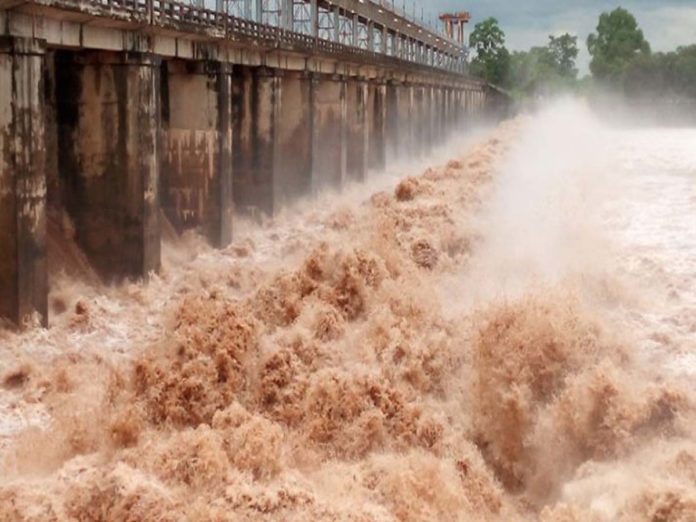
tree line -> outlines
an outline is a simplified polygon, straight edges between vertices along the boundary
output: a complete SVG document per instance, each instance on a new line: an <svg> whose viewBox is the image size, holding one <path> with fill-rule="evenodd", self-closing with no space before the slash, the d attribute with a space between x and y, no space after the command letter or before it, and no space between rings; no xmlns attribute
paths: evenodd
<svg viewBox="0 0 696 522"><path fill-rule="evenodd" d="M510 53L506 47L505 34L496 18L489 18L477 24L470 37L470 46L475 55L469 64L471 73L511 92L517 99L534 98L556 94L566 91L587 91L599 87L622 93L630 97L659 97L686 98L696 101L696 45L680 47L671 52L653 52L634 16L626 9L620 7L600 15L596 31L588 36L586 44L591 57L590 67L591 75L579 80L576 62L579 52L577 36L566 34L549 36L547 44L533 47L528 51L517 51Z"/></svg>

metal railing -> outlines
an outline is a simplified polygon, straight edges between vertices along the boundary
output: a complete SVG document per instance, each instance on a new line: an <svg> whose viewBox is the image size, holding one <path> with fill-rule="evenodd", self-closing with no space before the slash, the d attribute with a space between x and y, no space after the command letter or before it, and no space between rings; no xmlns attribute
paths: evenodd
<svg viewBox="0 0 696 522"><path fill-rule="evenodd" d="M442 27L423 18L419 19L418 20L417 13L409 13L407 8L398 6L398 0L367 0L369 3L377 5L393 13L417 26L425 28L429 31L439 36L444 40L454 44L457 43L447 36Z"/></svg>

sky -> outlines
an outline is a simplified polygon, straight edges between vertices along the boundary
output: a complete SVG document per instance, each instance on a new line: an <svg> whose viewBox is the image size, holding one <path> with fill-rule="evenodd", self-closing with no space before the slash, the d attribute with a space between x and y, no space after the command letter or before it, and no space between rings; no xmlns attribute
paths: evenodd
<svg viewBox="0 0 696 522"><path fill-rule="evenodd" d="M607 0L395 0L395 4L401 8L405 3L409 12L416 11L420 18L422 11L426 19L436 20L439 13L466 10L471 12L473 18L468 31L473 29L474 24L490 16L497 18L506 34L509 50L527 50L532 46L546 44L549 34L561 34L567 32L577 36L581 53L578 59L578 65L581 73L587 72L590 58L585 44L587 35L595 30L600 13L620 6L626 8L635 15L653 49L657 51L673 50L680 45L696 44L696 0L626 0L622 2Z"/></svg>

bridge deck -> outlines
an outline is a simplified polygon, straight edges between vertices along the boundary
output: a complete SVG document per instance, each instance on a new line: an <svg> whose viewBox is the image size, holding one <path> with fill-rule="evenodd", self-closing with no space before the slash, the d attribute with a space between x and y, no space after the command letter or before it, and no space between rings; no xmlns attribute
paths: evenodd
<svg viewBox="0 0 696 522"><path fill-rule="evenodd" d="M361 3L354 0L307 0L314 10L334 13L337 25L340 19L354 25L351 44L341 43L338 29L331 39L320 36L318 13L313 18L313 26L295 30L300 28L292 20L280 26L262 23L230 14L228 8L218 10L175 0L0 0L0 10L4 9L97 26L120 28L141 33L175 36L196 40L221 41L233 46L261 51L285 51L311 57L323 57L351 63L419 72L463 76L465 71L465 50L427 29L418 27L402 17L371 2ZM368 32L367 42L358 42L356 30L360 27ZM381 34L382 41L377 42L368 35ZM348 12L356 6L362 6L360 11ZM305 0L288 0L297 3Z"/></svg>

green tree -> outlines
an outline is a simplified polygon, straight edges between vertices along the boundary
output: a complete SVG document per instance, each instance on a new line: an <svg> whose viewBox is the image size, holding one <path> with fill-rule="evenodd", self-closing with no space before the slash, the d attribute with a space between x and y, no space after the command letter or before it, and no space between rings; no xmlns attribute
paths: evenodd
<svg viewBox="0 0 696 522"><path fill-rule="evenodd" d="M596 79L615 83L621 80L628 66L637 56L650 54L650 47L637 23L635 17L628 11L622 8L618 8L611 12L601 14L597 28L597 32L590 34L587 40L587 47L592 57L590 69Z"/></svg>
<svg viewBox="0 0 696 522"><path fill-rule="evenodd" d="M675 89L679 92L696 100L696 44L678 48L675 54L672 77Z"/></svg>
<svg viewBox="0 0 696 522"><path fill-rule="evenodd" d="M577 42L577 36L572 36L566 33L557 37L553 35L549 36L548 52L552 61L552 65L556 71L561 77L571 79L577 78L576 60L579 53Z"/></svg>
<svg viewBox="0 0 696 522"><path fill-rule="evenodd" d="M684 47L679 47L676 51L672 52L638 56L627 66L623 83L624 90L627 95L634 97L642 97L669 98L673 99L688 98L696 100L696 45Z"/></svg>
<svg viewBox="0 0 696 522"><path fill-rule="evenodd" d="M517 98L524 98L551 95L564 90L574 88L577 77L577 70L575 66L575 61L578 54L577 43L577 38L566 34L559 36L549 36L549 44L545 46L532 47L528 52L514 52L511 56L509 72L506 85Z"/></svg>
<svg viewBox="0 0 696 522"><path fill-rule="evenodd" d="M470 37L470 47L475 51L476 55L471 63L471 72L491 83L499 85L503 84L508 74L510 59L509 53L505 46L505 34L496 19L491 17L477 24Z"/></svg>

